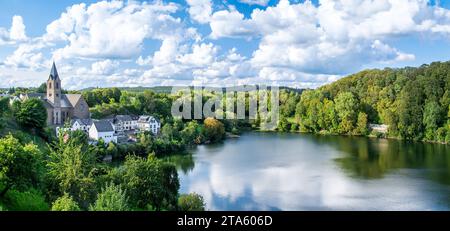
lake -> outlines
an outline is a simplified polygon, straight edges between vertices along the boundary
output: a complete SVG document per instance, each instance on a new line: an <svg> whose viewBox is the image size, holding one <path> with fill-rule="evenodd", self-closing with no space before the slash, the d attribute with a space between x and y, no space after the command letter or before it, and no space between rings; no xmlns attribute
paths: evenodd
<svg viewBox="0 0 450 231"><path fill-rule="evenodd" d="M445 145L361 137L325 136L306 134L294 134L249 132L236 139L227 139L223 144L199 146L192 151L192 155L177 156L171 157L179 170L181 193L196 192L204 197L208 210L420 210L450 210L450 145Z"/></svg>

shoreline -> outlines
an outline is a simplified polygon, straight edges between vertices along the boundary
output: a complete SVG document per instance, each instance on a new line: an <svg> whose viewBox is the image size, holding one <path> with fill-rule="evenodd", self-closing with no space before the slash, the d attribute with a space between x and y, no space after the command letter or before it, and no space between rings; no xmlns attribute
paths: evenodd
<svg viewBox="0 0 450 231"><path fill-rule="evenodd" d="M380 137L373 135L359 135L343 134L323 133L317 132L319 133L312 132L292 131L288 131L284 132L267 130L253 129L250 131L259 132L273 133L300 134L308 134L324 136L332 136L353 137L362 137L378 139L393 140L408 142L417 142L429 144L450 145L450 143L441 142L435 141L420 140L402 139L403 138L389 136L385 137Z"/></svg>

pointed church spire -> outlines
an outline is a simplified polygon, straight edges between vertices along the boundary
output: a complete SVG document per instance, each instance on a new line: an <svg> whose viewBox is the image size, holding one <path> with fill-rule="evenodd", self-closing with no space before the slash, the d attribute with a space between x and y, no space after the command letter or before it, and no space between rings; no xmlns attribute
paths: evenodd
<svg viewBox="0 0 450 231"><path fill-rule="evenodd" d="M50 78L54 80L58 78L59 78L59 77L56 67L54 60L53 63L52 68L50 74Z"/></svg>

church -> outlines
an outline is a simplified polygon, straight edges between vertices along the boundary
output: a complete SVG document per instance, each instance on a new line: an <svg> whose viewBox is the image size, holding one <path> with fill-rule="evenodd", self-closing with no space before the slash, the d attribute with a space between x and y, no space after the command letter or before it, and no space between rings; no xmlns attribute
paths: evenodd
<svg viewBox="0 0 450 231"><path fill-rule="evenodd" d="M89 108L87 103L81 94L62 94L62 90L61 81L58 74L54 61L52 67L47 83L47 88L46 93L33 93L21 95L21 99L24 100L28 98L38 98L42 100L47 110L47 125L52 126L62 125L66 122L72 119L89 119L90 115Z"/></svg>

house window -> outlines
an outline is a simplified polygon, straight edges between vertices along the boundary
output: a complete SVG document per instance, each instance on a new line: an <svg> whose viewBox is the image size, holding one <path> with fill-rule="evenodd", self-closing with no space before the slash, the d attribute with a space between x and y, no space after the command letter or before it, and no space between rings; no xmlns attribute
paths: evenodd
<svg viewBox="0 0 450 231"><path fill-rule="evenodd" d="M56 83L56 89L59 89L59 83Z"/></svg>
<svg viewBox="0 0 450 231"><path fill-rule="evenodd" d="M59 94L56 94L56 97L59 97Z"/></svg>
<svg viewBox="0 0 450 231"><path fill-rule="evenodd" d="M49 85L49 89L53 88L52 87L52 83L50 81Z"/></svg>
<svg viewBox="0 0 450 231"><path fill-rule="evenodd" d="M52 95L53 94L49 93L49 97L52 97Z"/></svg>

